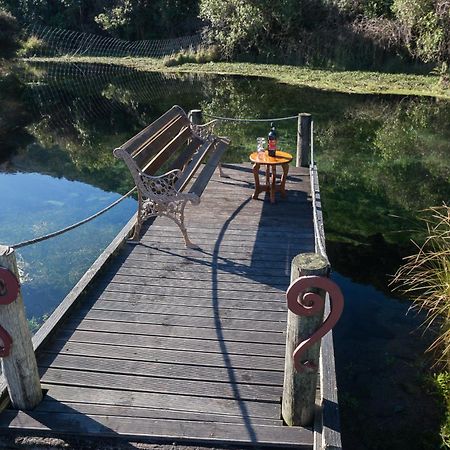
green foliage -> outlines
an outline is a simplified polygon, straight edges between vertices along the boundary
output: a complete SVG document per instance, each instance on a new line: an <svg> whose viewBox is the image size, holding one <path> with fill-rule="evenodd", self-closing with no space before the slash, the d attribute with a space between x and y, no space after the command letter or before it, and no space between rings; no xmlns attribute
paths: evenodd
<svg viewBox="0 0 450 450"><path fill-rule="evenodd" d="M46 45L44 41L33 35L30 35L26 40L21 42L21 46L17 53L21 57L29 57L41 55L44 50L45 52Z"/></svg>
<svg viewBox="0 0 450 450"><path fill-rule="evenodd" d="M176 66L188 63L202 64L203 63L217 61L220 59L220 54L217 46L212 45L207 47L200 47L196 49L192 49L181 51L174 55L168 56L164 58L163 63L166 67Z"/></svg>
<svg viewBox="0 0 450 450"><path fill-rule="evenodd" d="M406 45L413 56L417 57L426 62L437 62L442 63L448 61L450 57L450 4L445 0L394 0L392 9L400 26L404 31Z"/></svg>
<svg viewBox="0 0 450 450"><path fill-rule="evenodd" d="M450 374L447 370L439 373L433 374L429 381L438 398L438 403L440 407L444 412L444 419L440 428L440 432L441 444L443 448L450 448Z"/></svg>
<svg viewBox="0 0 450 450"><path fill-rule="evenodd" d="M246 0L200 0L200 17L210 23L208 31L208 35L211 40L218 43L223 51L226 57L232 57L238 51L244 52L257 44L264 30L266 22L263 13L261 2L257 2Z"/></svg>
<svg viewBox="0 0 450 450"><path fill-rule="evenodd" d="M157 0L153 1L147 0L117 0L111 5L103 4L102 9L94 18L95 22L102 28L121 38L131 40L158 39L192 34L198 30L199 22L197 17L198 11L198 0Z"/></svg>
<svg viewBox="0 0 450 450"><path fill-rule="evenodd" d="M9 58L13 56L18 46L18 25L16 20L14 16L8 12L0 8L0 58Z"/></svg>

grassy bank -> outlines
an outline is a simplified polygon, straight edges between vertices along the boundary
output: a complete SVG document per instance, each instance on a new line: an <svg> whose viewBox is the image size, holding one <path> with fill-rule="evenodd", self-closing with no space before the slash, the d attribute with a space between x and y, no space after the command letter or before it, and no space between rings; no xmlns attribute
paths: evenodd
<svg viewBox="0 0 450 450"><path fill-rule="evenodd" d="M188 63L169 67L165 65L162 59L141 58L81 57L62 57L58 58L31 58L31 60L36 61L112 64L125 66L144 71L159 71L181 73L206 73L250 76L269 77L283 83L345 93L372 94L384 94L430 96L446 99L450 99L450 84L442 82L439 75L390 74L386 73L355 71L337 71L280 65L243 63L210 62L201 64Z"/></svg>

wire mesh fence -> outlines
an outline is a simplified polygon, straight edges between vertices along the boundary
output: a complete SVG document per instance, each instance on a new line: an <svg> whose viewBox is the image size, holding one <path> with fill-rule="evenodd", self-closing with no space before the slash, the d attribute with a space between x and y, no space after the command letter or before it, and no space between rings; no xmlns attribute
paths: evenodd
<svg viewBox="0 0 450 450"><path fill-rule="evenodd" d="M187 36L168 39L154 40L127 41L111 37L75 31L53 28L36 24L31 24L24 29L24 38L35 37L35 44L27 56L48 57L77 57L87 56L94 57L142 57L159 58L172 55L185 50L198 48L202 40L200 35Z"/></svg>

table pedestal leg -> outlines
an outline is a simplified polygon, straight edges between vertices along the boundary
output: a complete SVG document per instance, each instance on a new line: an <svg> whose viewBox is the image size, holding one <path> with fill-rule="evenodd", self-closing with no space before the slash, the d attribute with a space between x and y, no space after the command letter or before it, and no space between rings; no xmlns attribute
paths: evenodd
<svg viewBox="0 0 450 450"><path fill-rule="evenodd" d="M289 167L289 163L285 164L282 164L283 173L281 178L280 189L281 195L284 197L286 197L286 193L285 188L286 180L288 175Z"/></svg>
<svg viewBox="0 0 450 450"><path fill-rule="evenodd" d="M254 164L253 165L253 172L255 183L255 189L254 193L252 197L253 199L257 199L260 191L259 172L260 164L256 163Z"/></svg>
<svg viewBox="0 0 450 450"><path fill-rule="evenodd" d="M276 183L276 167L274 164L272 167L271 165L272 173L272 178L270 186L270 201L271 203L275 203L275 199Z"/></svg>

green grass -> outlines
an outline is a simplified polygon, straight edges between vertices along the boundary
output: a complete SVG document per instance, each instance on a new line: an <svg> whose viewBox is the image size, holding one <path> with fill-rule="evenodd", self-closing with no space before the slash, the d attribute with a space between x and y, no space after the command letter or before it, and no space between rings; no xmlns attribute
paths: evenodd
<svg viewBox="0 0 450 450"><path fill-rule="evenodd" d="M430 96L450 99L450 86L442 81L439 75L432 73L428 75L400 74L357 71L337 71L326 69L314 69L303 67L267 64L216 62L209 62L200 64L187 62L175 65L166 65L167 60L154 58L137 58L125 57L121 58L105 57L60 57L58 58L32 58L32 61L93 63L121 65L144 71L155 71L185 73L203 73L268 77L287 84L308 87L337 92L364 94L384 94Z"/></svg>

